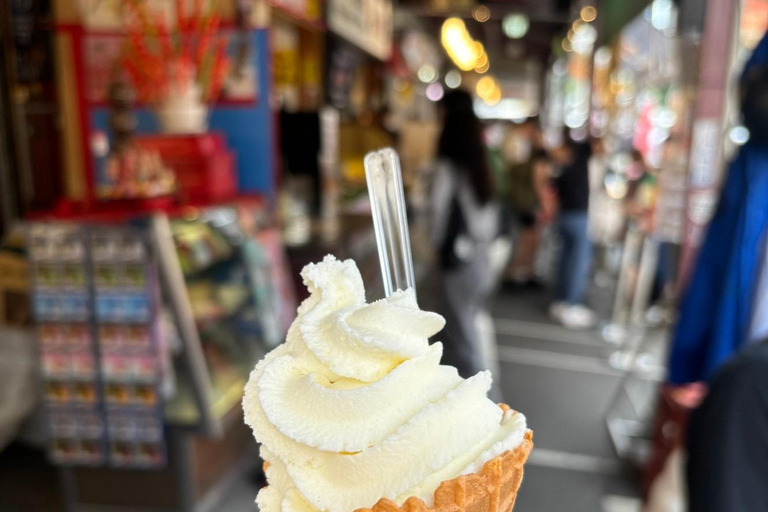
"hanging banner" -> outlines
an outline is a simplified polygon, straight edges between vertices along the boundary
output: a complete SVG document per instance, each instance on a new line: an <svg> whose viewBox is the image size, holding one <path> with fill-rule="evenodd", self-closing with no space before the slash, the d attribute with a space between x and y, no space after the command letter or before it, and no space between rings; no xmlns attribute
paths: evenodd
<svg viewBox="0 0 768 512"><path fill-rule="evenodd" d="M391 0L328 0L327 21L329 29L380 60L388 60L392 52L393 12Z"/></svg>

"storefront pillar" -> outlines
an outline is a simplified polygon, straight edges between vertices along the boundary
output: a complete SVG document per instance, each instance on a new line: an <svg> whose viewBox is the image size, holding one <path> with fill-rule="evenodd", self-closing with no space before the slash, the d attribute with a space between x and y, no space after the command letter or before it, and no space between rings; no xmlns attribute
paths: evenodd
<svg viewBox="0 0 768 512"><path fill-rule="evenodd" d="M679 284L684 285L691 272L708 223L716 206L720 180L724 172L723 139L730 74L738 23L739 0L709 0L706 5L698 72L698 86L695 109L693 114L685 228L679 274Z"/></svg>

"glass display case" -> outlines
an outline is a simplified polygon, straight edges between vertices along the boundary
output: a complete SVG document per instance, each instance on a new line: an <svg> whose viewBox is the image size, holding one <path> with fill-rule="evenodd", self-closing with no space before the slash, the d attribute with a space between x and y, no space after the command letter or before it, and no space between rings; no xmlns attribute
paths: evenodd
<svg viewBox="0 0 768 512"><path fill-rule="evenodd" d="M258 228L255 217L259 212L248 207L228 206L197 211L193 214L174 217L158 217L154 219L155 236L161 255L161 273L164 277L166 306L181 342L174 357L176 370L175 393L166 406L166 418L169 423L211 433L219 432L222 419L240 402L247 377L257 361L269 350L283 341L296 304L279 233L275 230Z"/></svg>

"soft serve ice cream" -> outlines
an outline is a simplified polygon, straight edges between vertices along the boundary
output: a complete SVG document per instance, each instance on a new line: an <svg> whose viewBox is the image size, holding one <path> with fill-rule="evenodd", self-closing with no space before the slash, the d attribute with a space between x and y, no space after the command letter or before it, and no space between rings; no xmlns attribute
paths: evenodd
<svg viewBox="0 0 768 512"><path fill-rule="evenodd" d="M397 293L388 298L367 305L361 275L352 260L342 261L328 255L322 263L305 266L301 274L311 294L300 306L285 343L268 354L252 371L243 402L246 420L260 444L262 457L268 463L267 476L269 486L261 490L256 500L262 512L349 512L374 505L380 498L388 498L400 504L413 495L430 505L434 491L444 481L479 470L485 462L520 445L527 431L523 414L503 411L486 397L492 379L487 371L466 380L461 378L454 367L441 366L442 344L428 344L428 338L441 330L445 322L440 315L419 310L412 290Z"/></svg>

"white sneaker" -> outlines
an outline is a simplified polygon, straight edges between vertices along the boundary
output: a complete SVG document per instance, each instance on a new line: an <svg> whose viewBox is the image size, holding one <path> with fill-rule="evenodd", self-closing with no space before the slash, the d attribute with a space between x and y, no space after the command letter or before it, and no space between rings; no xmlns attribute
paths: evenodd
<svg viewBox="0 0 768 512"><path fill-rule="evenodd" d="M558 323L562 323L562 315L564 310L568 308L568 303L561 301L556 301L551 303L549 307L549 315L551 319L557 321Z"/></svg>
<svg viewBox="0 0 768 512"><path fill-rule="evenodd" d="M570 305L565 307L560 314L560 323L567 328L572 329L589 329L595 325L596 320L594 312L585 306L576 304L578 305Z"/></svg>
<svg viewBox="0 0 768 512"><path fill-rule="evenodd" d="M664 322L667 318L667 314L666 310L663 306L659 305L653 305L646 311L645 318L646 322L651 326L658 326Z"/></svg>

